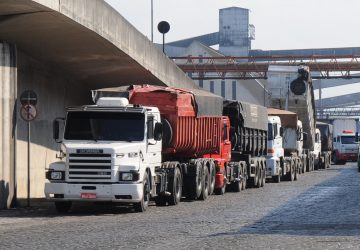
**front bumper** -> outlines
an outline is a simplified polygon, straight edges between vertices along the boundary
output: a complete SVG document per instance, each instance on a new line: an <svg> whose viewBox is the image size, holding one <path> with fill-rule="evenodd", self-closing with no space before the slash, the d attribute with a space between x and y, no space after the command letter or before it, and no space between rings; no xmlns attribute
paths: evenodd
<svg viewBox="0 0 360 250"><path fill-rule="evenodd" d="M266 160L266 176L269 177L275 176L279 175L280 171L280 168L277 163L279 160L279 158L277 157L267 157Z"/></svg>
<svg viewBox="0 0 360 250"><path fill-rule="evenodd" d="M143 196L143 183L100 184L82 184L60 183L45 183L45 195L48 200L53 201L101 201L122 202L127 203L140 202ZM91 194L91 195L95 194L97 198L81 198L82 194Z"/></svg>
<svg viewBox="0 0 360 250"><path fill-rule="evenodd" d="M356 153L340 153L336 156L338 156L338 160L345 161L357 161L358 157L358 154Z"/></svg>

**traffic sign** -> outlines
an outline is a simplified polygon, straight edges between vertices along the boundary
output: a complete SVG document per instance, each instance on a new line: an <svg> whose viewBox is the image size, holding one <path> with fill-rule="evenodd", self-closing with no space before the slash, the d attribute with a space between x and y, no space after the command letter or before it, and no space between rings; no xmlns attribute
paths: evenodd
<svg viewBox="0 0 360 250"><path fill-rule="evenodd" d="M32 121L36 118L37 114L37 111L35 106L30 104L31 105L26 105L21 107L20 112L21 118L25 121Z"/></svg>
<svg viewBox="0 0 360 250"><path fill-rule="evenodd" d="M27 90L23 92L20 97L20 101L22 105L22 106L29 105L36 105L38 100L37 97L36 93L32 90Z"/></svg>

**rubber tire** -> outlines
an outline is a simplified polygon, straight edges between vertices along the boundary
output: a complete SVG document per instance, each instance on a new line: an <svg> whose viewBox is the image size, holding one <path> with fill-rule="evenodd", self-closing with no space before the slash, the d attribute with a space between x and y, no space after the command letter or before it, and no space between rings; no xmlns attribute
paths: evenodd
<svg viewBox="0 0 360 250"><path fill-rule="evenodd" d="M333 161L335 165L340 165L340 161L337 160L337 157L335 153L334 156Z"/></svg>
<svg viewBox="0 0 360 250"><path fill-rule="evenodd" d="M242 179L239 181L234 181L232 184L232 188L233 192L240 192L242 188L242 181L243 183ZM243 176L242 171L241 165L240 167L238 164L237 169L238 167L237 174L238 175L237 178L239 178Z"/></svg>
<svg viewBox="0 0 360 250"><path fill-rule="evenodd" d="M256 165L256 173L254 177L250 177L249 179L250 183L249 183L251 187L255 188L258 187L259 173L260 175L257 163Z"/></svg>
<svg viewBox="0 0 360 250"><path fill-rule="evenodd" d="M294 170L294 166L295 165L291 164L290 169L290 171L287 175L287 176L288 181L292 181L290 182L294 181L295 175Z"/></svg>
<svg viewBox="0 0 360 250"><path fill-rule="evenodd" d="M169 181L168 185L169 189L167 190L171 190L171 194L168 198L167 196L166 199L169 205L176 205L181 202L180 201L182 196L182 178L181 173L178 167L175 167L174 170L174 174L173 178Z"/></svg>
<svg viewBox="0 0 360 250"><path fill-rule="evenodd" d="M302 174L306 173L306 159L302 159Z"/></svg>
<svg viewBox="0 0 360 250"><path fill-rule="evenodd" d="M72 202L70 201L56 201L55 203L55 207L56 211L60 214L64 214L68 213L72 206Z"/></svg>
<svg viewBox="0 0 360 250"><path fill-rule="evenodd" d="M226 188L226 184L224 183L223 187L219 188L215 188L214 191L215 194L218 195L223 195L225 192Z"/></svg>
<svg viewBox="0 0 360 250"><path fill-rule="evenodd" d="M214 194L217 195L222 195L226 192L226 188L227 184L226 183L227 181L224 175L224 179L223 181L224 185L220 188L215 188L214 190ZM226 167L224 172L227 173Z"/></svg>
<svg viewBox="0 0 360 250"><path fill-rule="evenodd" d="M205 200L207 199L209 194L210 178L209 171L207 167L205 165L203 168L202 174L203 172L203 180L202 189L201 193L199 197L200 200Z"/></svg>
<svg viewBox="0 0 360 250"><path fill-rule="evenodd" d="M147 172L145 172L143 182L143 196L140 202L135 203L133 204L135 212L145 212L149 206L150 196L149 184L150 184L149 178Z"/></svg>
<svg viewBox="0 0 360 250"><path fill-rule="evenodd" d="M166 206L167 202L166 197L165 197L161 195L160 195L155 198L155 202L156 206Z"/></svg>
<svg viewBox="0 0 360 250"><path fill-rule="evenodd" d="M197 199L200 197L202 190L203 180L202 165L198 161L193 164L189 166L189 168L190 176L188 176L189 182L187 185L188 189L187 196L188 199Z"/></svg>
<svg viewBox="0 0 360 250"><path fill-rule="evenodd" d="M210 172L209 170L210 176L210 182L209 191L209 195L212 195L214 193L215 185L216 170L215 165L213 161L210 161Z"/></svg>
<svg viewBox="0 0 360 250"><path fill-rule="evenodd" d="M274 183L280 183L281 181L281 175L276 175L278 176L272 176L272 179Z"/></svg>
<svg viewBox="0 0 360 250"><path fill-rule="evenodd" d="M247 186L247 175L246 166L242 166L243 179L242 182L242 190L245 190Z"/></svg>
<svg viewBox="0 0 360 250"><path fill-rule="evenodd" d="M258 180L255 186L256 188L260 188L261 186L263 175L262 170L260 164L257 165L257 171L258 169L257 174L258 172L257 176L257 180Z"/></svg>
<svg viewBox="0 0 360 250"><path fill-rule="evenodd" d="M297 181L299 178L300 173L298 172L300 172L299 165L297 162L293 165L295 166L294 173L294 181Z"/></svg>
<svg viewBox="0 0 360 250"><path fill-rule="evenodd" d="M264 165L262 168L262 176L261 183L261 187L264 187L266 182L266 168Z"/></svg>

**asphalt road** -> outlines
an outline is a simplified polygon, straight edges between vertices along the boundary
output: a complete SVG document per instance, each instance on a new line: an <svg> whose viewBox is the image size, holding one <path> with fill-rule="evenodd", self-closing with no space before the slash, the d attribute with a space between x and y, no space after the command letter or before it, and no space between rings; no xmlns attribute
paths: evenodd
<svg viewBox="0 0 360 250"><path fill-rule="evenodd" d="M153 204L146 213L136 213L127 208L99 205L89 207L77 205L70 214L65 216L57 215L53 207L42 206L29 209L4 210L0 212L0 249L159 249L322 249L360 249L360 174L353 162L343 166L333 166L329 169L303 174L296 182L267 183L263 189L249 189L240 193L227 193L222 196L210 196L207 201L185 201L174 207L157 207Z"/></svg>

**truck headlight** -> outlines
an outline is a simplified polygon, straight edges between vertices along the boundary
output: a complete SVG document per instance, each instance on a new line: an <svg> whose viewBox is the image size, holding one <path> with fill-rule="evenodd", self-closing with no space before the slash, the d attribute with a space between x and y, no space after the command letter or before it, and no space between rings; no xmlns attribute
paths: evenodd
<svg viewBox="0 0 360 250"><path fill-rule="evenodd" d="M126 181L132 181L133 179L133 173L122 173L121 176L121 180Z"/></svg>
<svg viewBox="0 0 360 250"><path fill-rule="evenodd" d="M131 152L129 153L128 154L129 159L130 158L134 158L138 157L138 152Z"/></svg>
<svg viewBox="0 0 360 250"><path fill-rule="evenodd" d="M139 173L137 172L120 172L120 181L138 181L139 179Z"/></svg>
<svg viewBox="0 0 360 250"><path fill-rule="evenodd" d="M63 171L49 171L47 174L47 179L52 180L64 180L64 178L65 176Z"/></svg>

